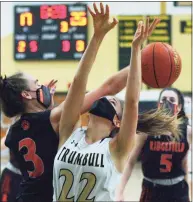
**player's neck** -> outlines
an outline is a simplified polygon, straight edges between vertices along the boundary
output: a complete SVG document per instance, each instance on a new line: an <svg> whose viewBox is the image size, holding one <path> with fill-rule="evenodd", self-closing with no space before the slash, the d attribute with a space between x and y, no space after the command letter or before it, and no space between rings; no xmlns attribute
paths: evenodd
<svg viewBox="0 0 193 202"><path fill-rule="evenodd" d="M33 113L45 111L45 108L38 103L36 104L32 103L28 102L30 103L27 103L25 113Z"/></svg>
<svg viewBox="0 0 193 202"><path fill-rule="evenodd" d="M104 122L100 121L96 121L90 120L88 126L87 132L86 135L86 139L87 143L90 143L91 144L100 140L106 137L110 134L111 130L111 124L107 124Z"/></svg>

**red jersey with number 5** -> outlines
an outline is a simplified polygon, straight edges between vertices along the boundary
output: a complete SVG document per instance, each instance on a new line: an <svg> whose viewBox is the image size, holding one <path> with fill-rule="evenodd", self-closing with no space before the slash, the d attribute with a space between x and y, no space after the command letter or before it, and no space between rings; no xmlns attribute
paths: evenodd
<svg viewBox="0 0 193 202"><path fill-rule="evenodd" d="M187 139L187 126L188 125L184 124L180 126L183 134L179 141L172 141L170 137L165 135L157 136L148 136L148 137L144 146L142 149L141 155L142 167L143 175L146 177L153 179L169 179L177 177L182 175L186 175L182 167L182 161L185 156L186 155L189 148L189 145Z"/></svg>
<svg viewBox="0 0 193 202"><path fill-rule="evenodd" d="M42 200L47 201L52 201L53 189L52 183L53 177L53 168L54 158L57 152L58 144L58 137L51 125L50 120L50 110L43 112L35 113L31 113L23 115L18 121L11 126L6 138L5 144L13 153L19 165L23 178L20 189L19 197L23 195L23 196L28 197L28 196L32 199L34 195L39 196Z"/></svg>

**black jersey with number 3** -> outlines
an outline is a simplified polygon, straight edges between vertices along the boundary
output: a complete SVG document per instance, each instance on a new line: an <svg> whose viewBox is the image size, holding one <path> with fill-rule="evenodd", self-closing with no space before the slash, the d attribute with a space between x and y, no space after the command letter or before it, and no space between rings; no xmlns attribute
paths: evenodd
<svg viewBox="0 0 193 202"><path fill-rule="evenodd" d="M58 137L51 125L50 120L50 110L42 112L24 114L18 121L11 126L6 138L5 144L14 154L18 163L23 176L23 179L20 188L20 192L18 196L24 200L22 201L38 201L47 202L52 201L53 189L52 183L53 175L53 168L54 158L57 152L58 144Z"/></svg>
<svg viewBox="0 0 193 202"><path fill-rule="evenodd" d="M184 124L181 126L182 132L182 136L179 141L172 141L170 137L165 135L157 136L148 136L148 137L142 149L141 155L142 167L143 175L146 177L153 179L169 179L181 176L181 175L185 175L185 173L182 167L182 161L185 156L186 155L189 148L189 145L187 139L187 126L188 125Z"/></svg>

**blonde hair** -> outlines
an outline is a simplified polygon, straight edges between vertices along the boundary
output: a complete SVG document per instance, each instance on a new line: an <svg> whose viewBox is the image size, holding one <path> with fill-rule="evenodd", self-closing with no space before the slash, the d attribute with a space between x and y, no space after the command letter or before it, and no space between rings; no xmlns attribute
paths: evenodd
<svg viewBox="0 0 193 202"><path fill-rule="evenodd" d="M179 140L182 134L182 132L180 128L180 124L184 123L183 122L181 118L177 118L177 116L176 115L172 116L171 115L168 111L160 108L161 109L153 110L149 111L139 115L137 128L137 132L141 133L146 133L146 134L155 136L162 135L166 135L170 132L172 134L173 140Z"/></svg>

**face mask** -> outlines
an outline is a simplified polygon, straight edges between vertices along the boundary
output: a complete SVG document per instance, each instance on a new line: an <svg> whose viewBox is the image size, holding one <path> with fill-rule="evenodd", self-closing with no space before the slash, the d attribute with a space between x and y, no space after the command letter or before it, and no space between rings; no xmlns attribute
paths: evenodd
<svg viewBox="0 0 193 202"><path fill-rule="evenodd" d="M167 100L163 101L165 102L159 104L159 108L160 107L164 109L166 109L172 114L170 115L175 115L177 112L177 105L172 103Z"/></svg>
<svg viewBox="0 0 193 202"><path fill-rule="evenodd" d="M94 102L89 112L90 113L97 116L108 119L109 120L113 123L114 116L116 115L116 112L114 108L108 100L107 98L102 98Z"/></svg>
<svg viewBox="0 0 193 202"><path fill-rule="evenodd" d="M37 99L37 101L41 104L46 108L50 107L51 103L51 101L52 97L51 99L50 89L47 87L42 85L40 89L39 87L36 91Z"/></svg>

